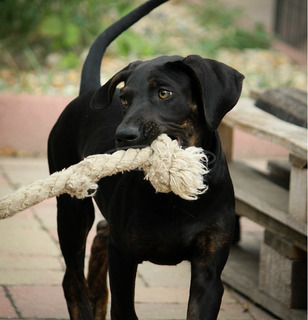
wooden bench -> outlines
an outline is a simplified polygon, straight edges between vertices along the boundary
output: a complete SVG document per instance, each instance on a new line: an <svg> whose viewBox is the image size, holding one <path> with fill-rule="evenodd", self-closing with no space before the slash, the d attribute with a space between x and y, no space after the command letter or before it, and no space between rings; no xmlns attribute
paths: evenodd
<svg viewBox="0 0 308 320"><path fill-rule="evenodd" d="M307 280L306 276L307 242L307 129L300 127L279 119L255 106L255 100L248 98L242 98L237 105L224 119L219 129L223 148L227 157L236 195L236 211L239 216L245 216L265 228L263 243L258 254L251 254L237 245L232 248L229 260L223 274L224 282L242 293L256 303L262 306L282 319L306 319ZM251 167L233 159L233 129L240 130L282 146L289 151L290 173L290 183L288 189L278 184L269 176Z"/></svg>

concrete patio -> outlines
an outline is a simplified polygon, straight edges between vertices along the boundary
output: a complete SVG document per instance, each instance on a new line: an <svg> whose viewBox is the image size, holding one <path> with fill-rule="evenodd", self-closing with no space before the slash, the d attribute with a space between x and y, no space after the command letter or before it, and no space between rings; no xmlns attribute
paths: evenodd
<svg viewBox="0 0 308 320"><path fill-rule="evenodd" d="M64 264L59 248L56 227L56 210L55 199L49 199L9 219L0 221L0 319L69 319L61 286L64 269ZM16 95L0 93L0 162L0 197L8 194L20 187L48 176L48 170L46 158L46 143L49 131L60 113L71 98L67 97ZM174 267L163 267L145 263L139 266L136 288L136 308L140 319L185 319L189 287L190 266L187 262ZM218 320L235 320L276 319L235 292L230 288L226 288ZM258 159L255 163L262 163L263 153L279 157L285 154L284 149L274 148L271 144L262 142L241 134L236 136L235 156L244 157L248 155ZM258 247L262 239L263 229L243 217L242 222L242 241L239 245L246 245ZM93 229L90 234L87 249L87 258L94 233ZM101 218L97 210L97 219Z"/></svg>

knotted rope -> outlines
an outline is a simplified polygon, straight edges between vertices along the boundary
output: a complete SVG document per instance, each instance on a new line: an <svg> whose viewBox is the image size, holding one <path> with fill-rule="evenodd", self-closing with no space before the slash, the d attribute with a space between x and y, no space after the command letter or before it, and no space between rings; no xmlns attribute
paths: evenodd
<svg viewBox="0 0 308 320"><path fill-rule="evenodd" d="M54 173L44 180L38 180L27 186L21 188L9 195L0 198L0 219L5 219L12 216L16 213L32 206L44 200L67 193L80 199L94 196L98 187L97 183L101 178L115 174L119 172L129 171L135 169L142 169L146 172L145 179L150 181L157 192L167 193L171 191L186 200L195 200L198 196L206 191L208 187L204 183L203 176L208 173L207 165L207 159L201 148L191 147L184 149L179 147L177 141L172 141L167 135L163 134L156 139L150 146L142 149L137 149L119 150L112 154L102 154L89 156L82 161L59 172Z"/></svg>

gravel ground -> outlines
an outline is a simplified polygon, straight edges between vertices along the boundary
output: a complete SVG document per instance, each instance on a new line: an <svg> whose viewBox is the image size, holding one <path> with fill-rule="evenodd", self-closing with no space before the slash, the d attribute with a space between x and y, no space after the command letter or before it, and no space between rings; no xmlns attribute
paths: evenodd
<svg viewBox="0 0 308 320"><path fill-rule="evenodd" d="M286 54L274 50L248 49L243 51L221 50L217 53L216 59L232 66L244 74L246 78L244 83L243 96L248 96L250 90L274 87L293 87L306 90L307 86L307 75L305 67L297 65L291 61ZM191 54L200 54L193 43L203 41L207 38L215 36L214 31L198 24L192 15L187 14L187 7L178 5L175 11L175 3L168 3L153 12L150 16L142 20L132 28L138 33L160 45L163 53L167 49L169 54L179 54L185 56ZM80 77L81 67L69 70L60 70L56 67L59 60L59 54L51 54L47 59L48 67L39 66L35 70L25 71L20 71L14 62L14 58L7 53L7 64L0 66L0 91L19 93L26 92L34 94L68 95L77 96ZM129 57L115 57L112 45L102 63L102 84L114 74L130 62L143 57L137 57L133 54ZM80 59L81 63L85 59L86 51ZM168 21L168 28L164 25L163 21Z"/></svg>

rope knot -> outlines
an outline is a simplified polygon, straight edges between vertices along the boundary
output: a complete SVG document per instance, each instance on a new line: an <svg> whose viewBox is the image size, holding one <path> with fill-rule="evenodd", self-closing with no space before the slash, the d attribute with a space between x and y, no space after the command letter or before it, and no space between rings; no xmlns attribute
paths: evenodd
<svg viewBox="0 0 308 320"><path fill-rule="evenodd" d="M165 134L161 134L151 145L153 152L148 161L144 167L146 174L145 179L150 181L157 192L167 193L172 191L184 199L189 200L193 200L197 199L197 196L205 192L208 188L208 186L204 184L203 176L208 173L207 164L208 161L206 156L203 152L202 148L190 147L183 149L179 147L176 140L172 140Z"/></svg>

